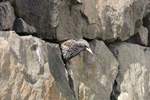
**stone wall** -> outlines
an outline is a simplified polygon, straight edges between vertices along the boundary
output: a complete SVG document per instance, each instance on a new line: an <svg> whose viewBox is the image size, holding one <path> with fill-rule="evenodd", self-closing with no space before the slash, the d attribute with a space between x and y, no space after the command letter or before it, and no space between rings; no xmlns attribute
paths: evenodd
<svg viewBox="0 0 150 100"><path fill-rule="evenodd" d="M150 100L150 22L150 0L0 0L0 89L0 100ZM84 51L77 56L71 59L71 63L67 65L69 67L68 76L65 69L65 65L62 59L59 44L63 41L69 39L81 39L79 38L87 39L94 54L92 55Z"/></svg>

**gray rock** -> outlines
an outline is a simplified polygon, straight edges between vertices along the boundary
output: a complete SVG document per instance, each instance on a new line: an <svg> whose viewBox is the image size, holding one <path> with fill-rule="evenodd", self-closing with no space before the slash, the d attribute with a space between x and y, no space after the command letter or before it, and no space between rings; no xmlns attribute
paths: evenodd
<svg viewBox="0 0 150 100"><path fill-rule="evenodd" d="M36 29L32 26L28 24L21 18L18 18L15 20L14 27L15 32L20 33L31 34L36 33Z"/></svg>
<svg viewBox="0 0 150 100"><path fill-rule="evenodd" d="M73 38L74 39L84 38L91 39L95 39L95 38L104 40L110 42L115 41L113 40L119 39L123 41L128 39L129 37L135 35L134 30L140 27L142 23L142 19L145 14L149 13L149 7L147 6L150 2L149 0L135 0L125 1L125 0L121 2L118 0L114 2L109 0L104 1L96 0L66 0L62 1L58 0L49 0L51 1L46 0L42 1L22 0L16 0L16 10L17 14L21 17L28 23L33 26L37 29L38 36L45 39L51 39L64 40Z"/></svg>
<svg viewBox="0 0 150 100"><path fill-rule="evenodd" d="M121 40L125 40L127 39L134 34L135 34L134 31L137 25L135 24L138 24L142 22L142 18L143 18L146 7L147 4L148 6L148 0L143 1L139 0L135 0L125 1L125 0L121 2L118 0L116 2L110 1L105 1L107 2L101 1L99 1L98 4L99 4L98 6L99 18L101 19L101 23L103 27L104 36L106 36L103 38L109 40L107 41L112 41L117 38L119 38Z"/></svg>
<svg viewBox="0 0 150 100"><path fill-rule="evenodd" d="M150 46L150 14L147 14L143 19L143 25L147 28L148 32L148 46Z"/></svg>
<svg viewBox="0 0 150 100"><path fill-rule="evenodd" d="M134 36L130 37L131 38L127 40L127 42L134 43L145 46L149 45L148 44L148 32L147 28L146 28L142 26L138 29L138 34L137 32Z"/></svg>
<svg viewBox="0 0 150 100"><path fill-rule="evenodd" d="M140 37L140 44L147 46L148 44L148 32L147 28L146 28L142 26L139 28L139 32L138 33Z"/></svg>
<svg viewBox="0 0 150 100"><path fill-rule="evenodd" d="M118 63L114 56L113 55L109 50L105 44L102 41L94 40L90 42L90 44L91 48L94 54L94 55L89 54L87 51L82 52L81 54L72 59L71 60L71 64L67 66L71 69L69 71L73 80L74 88L75 93L77 98L79 97L79 100L85 99L88 100L109 100L113 83L114 83L114 78L115 80L118 70Z"/></svg>
<svg viewBox="0 0 150 100"><path fill-rule="evenodd" d="M65 98L68 100L74 100L74 96L72 91L67 80L65 73L65 68L61 58L61 54L60 49L58 44L51 43L47 43L35 37L29 36L19 37L15 32L11 31L0 31L0 89L0 99L3 100L9 100L13 98L15 100L21 100L19 99L28 100L42 100L42 99L46 100L50 99L55 100L65 100Z"/></svg>
<svg viewBox="0 0 150 100"><path fill-rule="evenodd" d="M71 7L71 2L68 0L66 0L66 1L62 6L59 12L59 24L56 30L56 35L57 39L61 41L61 40L72 39L78 39L82 38L82 29L84 21L84 20L81 16L81 14L79 10L77 9L75 8L77 7ZM71 17L70 15L71 13Z"/></svg>
<svg viewBox="0 0 150 100"><path fill-rule="evenodd" d="M33 0L16 0L14 1L16 5L15 9L17 14L18 15L22 18L29 24L33 26L37 29L37 35L41 38L47 39L51 39L56 38L55 33L55 28L57 27L58 23L59 6L61 2L61 0L35 0L37 1Z"/></svg>
<svg viewBox="0 0 150 100"><path fill-rule="evenodd" d="M0 2L0 30L9 30L13 28L13 26L15 19L14 10L10 3L11 2Z"/></svg>
<svg viewBox="0 0 150 100"><path fill-rule="evenodd" d="M143 47L135 44L121 43L117 43L110 46L111 49L114 54L119 62L119 71L118 75L116 79L116 82L114 86L113 92L112 94L115 99L111 99L114 100L149 100L150 96L149 79L150 67L149 69L150 63L149 61L150 57L150 48L146 47Z"/></svg>
<svg viewBox="0 0 150 100"><path fill-rule="evenodd" d="M66 0L65 4L62 7L62 9L60 9L59 16L59 24L56 30L57 39L60 40L64 40L73 38L74 39L78 39L84 37L90 39L94 39L96 36L100 37L96 34L101 34L102 31L100 30L101 28L102 27L98 25L100 24L95 24L94 21L96 21L98 22L97 11L96 13L95 4L97 3L92 3L96 1L95 0L89 1L91 0L82 0L82 4L73 4L70 2ZM90 22L91 20L92 25L87 24L89 23L88 16L85 15L82 11L82 9L86 9L86 7L90 9L87 9L87 14L88 12L91 18ZM77 2L80 0L71 0Z"/></svg>
<svg viewBox="0 0 150 100"><path fill-rule="evenodd" d="M65 3L59 13L60 13L59 18L59 24L56 30L57 38L59 40L63 40L71 38L81 38L83 37L89 39L95 39L95 38L104 40L110 42L115 41L113 40L119 39L123 41L128 39L129 37L134 35L135 33L134 31L139 28L142 24L142 19L145 14L145 12L147 13L149 12L147 6L150 2L147 0L144 1L138 0L123 1L121 2L118 0L115 2L107 0L106 1L96 0L83 0L79 3L78 0L70 0L78 3L72 4L69 1Z"/></svg>

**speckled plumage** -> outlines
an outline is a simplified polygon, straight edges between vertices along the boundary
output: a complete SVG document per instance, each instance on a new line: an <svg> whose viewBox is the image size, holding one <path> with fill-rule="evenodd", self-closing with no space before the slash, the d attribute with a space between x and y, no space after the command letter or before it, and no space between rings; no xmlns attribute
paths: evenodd
<svg viewBox="0 0 150 100"><path fill-rule="evenodd" d="M81 51L86 50L86 48L90 48L88 42L87 41L83 39L76 40L70 39L72 40L68 40L62 43L61 46L63 59L67 61L68 60L78 55Z"/></svg>

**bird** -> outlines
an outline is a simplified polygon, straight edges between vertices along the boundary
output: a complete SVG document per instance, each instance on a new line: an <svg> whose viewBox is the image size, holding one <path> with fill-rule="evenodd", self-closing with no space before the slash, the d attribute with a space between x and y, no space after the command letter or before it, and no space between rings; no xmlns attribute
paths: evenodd
<svg viewBox="0 0 150 100"><path fill-rule="evenodd" d="M90 53L93 54L93 53L90 47L88 42L86 40L82 39L74 40L75 39L71 39L64 41L61 45L62 54L62 58L66 61L68 61L72 58L76 56L81 52L86 50Z"/></svg>

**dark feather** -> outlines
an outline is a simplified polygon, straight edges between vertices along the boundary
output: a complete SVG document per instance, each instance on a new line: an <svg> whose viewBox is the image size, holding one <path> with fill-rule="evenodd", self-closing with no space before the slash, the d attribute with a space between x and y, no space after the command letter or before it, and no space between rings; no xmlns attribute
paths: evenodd
<svg viewBox="0 0 150 100"><path fill-rule="evenodd" d="M82 39L78 40L76 40L70 39L72 40L68 40L62 43L61 46L63 59L67 61L68 60L78 55L79 53L87 48L89 48L89 45L87 41Z"/></svg>

